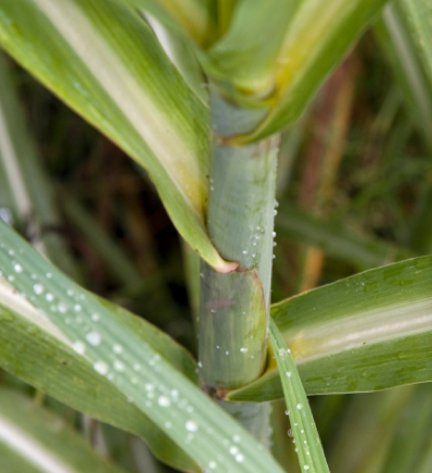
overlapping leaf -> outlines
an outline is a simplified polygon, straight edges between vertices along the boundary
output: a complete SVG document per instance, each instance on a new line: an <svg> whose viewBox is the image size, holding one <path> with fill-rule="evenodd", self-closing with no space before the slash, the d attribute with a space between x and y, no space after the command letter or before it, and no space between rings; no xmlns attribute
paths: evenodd
<svg viewBox="0 0 432 473"><path fill-rule="evenodd" d="M323 394L372 391L399 385L432 381L432 256L425 256L370 270L272 305L272 315L292 352L299 367L306 391L310 394ZM281 397L282 393L275 365L271 364L260 379L246 387L233 392L228 396L233 399L272 399Z"/></svg>
<svg viewBox="0 0 432 473"><path fill-rule="evenodd" d="M5 340L19 330L33 332L33 344L48 343L57 348L57 360L52 362L57 368L51 371L49 353L32 379L43 379L42 368L51 375L51 384L60 382L62 365L69 366L71 376L65 380L64 390L85 389L89 387L89 375L92 371L94 386L101 388L99 395L108 397L95 404L104 409L112 408L110 397L126 398L136 412L143 414L202 468L217 472L281 472L280 468L268 453L238 424L218 407L174 367L171 360L166 358L166 340L159 339L163 335L145 331L140 335L136 328L136 323L119 316L111 306L83 290L64 276L21 240L10 228L0 222L0 297L1 317L0 326ZM14 344L1 344L2 359L7 368L18 375L26 356ZM91 402L91 395L81 403Z"/></svg>
<svg viewBox="0 0 432 473"><path fill-rule="evenodd" d="M35 403L16 392L10 390L0 389L0 460L2 471L26 473L40 472L53 473L80 473L84 471L91 471L95 473L121 473L121 469L116 467L100 457L91 449L88 443L68 426L63 420L52 413L39 407Z"/></svg>
<svg viewBox="0 0 432 473"><path fill-rule="evenodd" d="M329 473L328 467L317 429L315 424L310 406L296 366L290 350L286 345L282 335L273 320L270 323L270 337L274 354L278 368L293 435L296 446L296 451L302 471L310 471L318 473Z"/></svg>
<svg viewBox="0 0 432 473"><path fill-rule="evenodd" d="M0 218L14 225L25 227L32 236L35 246L50 257L53 262L70 275L78 278L78 272L75 265L65 248L64 242L54 233L43 233L42 228L50 226L58 226L60 218L54 204L54 192L45 174L31 138L26 128L22 111L14 84L14 77L5 57L0 56L0 213Z"/></svg>
<svg viewBox="0 0 432 473"><path fill-rule="evenodd" d="M197 42L204 45L213 26L212 21L213 19L210 14L211 0L126 0L127 3L145 14L150 14L155 16L160 21L172 30L186 34L192 38Z"/></svg>
<svg viewBox="0 0 432 473"><path fill-rule="evenodd" d="M242 137L239 141L257 140L279 130L297 118L304 110L310 98L327 75L340 60L354 42L375 17L386 0L356 0L348 2L341 0L333 0L324 4L318 0L309 0L301 2L290 0L273 0L269 2L240 2L230 30L209 52L208 57L203 57L203 62L210 75L217 81L224 91L240 104L244 103L267 108L268 112L267 116L254 132Z"/></svg>
<svg viewBox="0 0 432 473"><path fill-rule="evenodd" d="M113 0L61 0L54 2L47 0L25 0L18 2L4 2L0 4L0 44L17 60L63 100L114 141L148 171L176 227L193 248L197 249L205 260L220 270L228 270L233 266L224 262L212 245L205 230L204 219L207 188L206 178L208 153L208 115L206 107L189 88L164 53L151 30L129 7Z"/></svg>
<svg viewBox="0 0 432 473"><path fill-rule="evenodd" d="M432 55L425 45L432 41L430 29L427 25L428 12L426 10L426 4L420 1L412 2L393 2L384 9L381 22L375 28L379 41L391 64L396 78L404 91L404 96L413 108L413 115L427 145L432 149L432 141L430 130L432 123Z"/></svg>

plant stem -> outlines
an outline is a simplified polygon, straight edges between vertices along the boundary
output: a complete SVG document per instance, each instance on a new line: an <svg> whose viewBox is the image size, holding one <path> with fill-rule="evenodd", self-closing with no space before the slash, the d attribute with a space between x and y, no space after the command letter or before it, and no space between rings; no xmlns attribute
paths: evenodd
<svg viewBox="0 0 432 473"><path fill-rule="evenodd" d="M226 390L244 385L258 377L262 371L266 361L273 241L273 224L275 212L275 191L278 136L251 145L234 147L226 144L216 136L214 142L210 178L210 187L208 207L208 227L211 238L224 258L240 262L238 270L228 274L218 273L202 262L201 271L201 295L198 328L199 336L199 357L200 377L203 387L216 398L222 398ZM212 100L213 130L220 136L250 130L256 123L260 112L236 109L214 95ZM248 418L259 418L264 411L248 405L249 412L254 411ZM241 418L247 407L237 410L236 417Z"/></svg>

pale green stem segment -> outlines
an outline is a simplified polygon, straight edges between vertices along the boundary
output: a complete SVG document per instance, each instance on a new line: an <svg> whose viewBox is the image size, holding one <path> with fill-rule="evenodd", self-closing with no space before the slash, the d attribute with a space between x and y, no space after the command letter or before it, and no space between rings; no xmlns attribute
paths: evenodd
<svg viewBox="0 0 432 473"><path fill-rule="evenodd" d="M218 273L203 263L201 274L201 298L199 318L199 338L200 378L205 388L221 397L225 389L241 386L257 378L262 371L265 362L272 258L275 183L276 173L277 138L268 139L254 145L238 147L225 146L222 139L215 137L210 175L210 187L208 209L208 227L211 239L220 253L230 260L240 262L239 270L226 274ZM250 129L256 120L258 113L233 108L220 99L213 97L213 130L220 137L232 131Z"/></svg>

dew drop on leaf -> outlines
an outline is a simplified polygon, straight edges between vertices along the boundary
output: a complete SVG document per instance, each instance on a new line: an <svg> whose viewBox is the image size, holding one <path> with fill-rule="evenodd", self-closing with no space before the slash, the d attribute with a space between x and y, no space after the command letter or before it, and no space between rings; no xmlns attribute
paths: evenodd
<svg viewBox="0 0 432 473"><path fill-rule="evenodd" d="M100 374L104 376L105 375L108 373L108 365L103 361L96 361L93 366L95 370L96 371Z"/></svg>
<svg viewBox="0 0 432 473"><path fill-rule="evenodd" d="M72 346L75 351L80 354L84 354L85 352L85 346L83 342L81 341L75 341Z"/></svg>
<svg viewBox="0 0 432 473"><path fill-rule="evenodd" d="M98 346L101 342L102 338L99 332L90 332L86 335L86 339L90 345L94 346Z"/></svg>
<svg viewBox="0 0 432 473"><path fill-rule="evenodd" d="M188 432L195 432L198 430L198 426L196 422L192 420L187 420L185 424L185 427Z"/></svg>

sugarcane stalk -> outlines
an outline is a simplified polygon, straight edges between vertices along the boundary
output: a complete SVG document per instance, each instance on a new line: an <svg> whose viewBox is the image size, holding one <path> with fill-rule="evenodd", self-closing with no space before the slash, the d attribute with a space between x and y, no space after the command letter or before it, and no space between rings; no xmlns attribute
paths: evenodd
<svg viewBox="0 0 432 473"><path fill-rule="evenodd" d="M223 399L225 391L250 383L260 375L266 362L271 278L273 251L277 154L279 138L274 136L256 143L242 146L232 146L226 138L227 134L248 132L260 117L260 111L242 110L229 105L217 96L212 95L213 147L209 180L208 229L213 242L223 257L240 263L237 270L227 274L218 273L203 262L201 266L201 293L198 325L200 378L203 388L217 399ZM258 424L258 436L262 436L262 427L268 417L267 407L255 406L228 406L224 402L224 407L235 414L238 419L247 419L246 424Z"/></svg>

